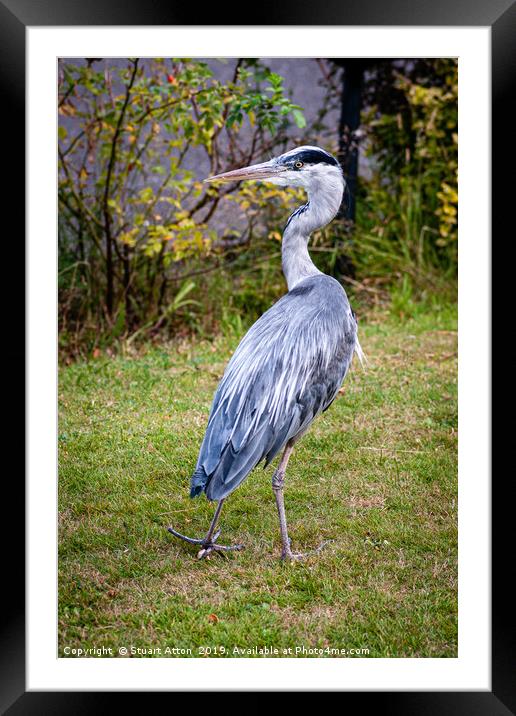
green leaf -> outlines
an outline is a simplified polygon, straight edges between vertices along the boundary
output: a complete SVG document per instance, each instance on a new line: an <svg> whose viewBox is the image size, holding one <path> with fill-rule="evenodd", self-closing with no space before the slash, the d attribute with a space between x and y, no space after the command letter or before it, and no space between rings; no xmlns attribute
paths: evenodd
<svg viewBox="0 0 516 716"><path fill-rule="evenodd" d="M297 109L293 109L292 112L293 117L297 127L301 129L306 127L306 120L303 113L299 110Z"/></svg>

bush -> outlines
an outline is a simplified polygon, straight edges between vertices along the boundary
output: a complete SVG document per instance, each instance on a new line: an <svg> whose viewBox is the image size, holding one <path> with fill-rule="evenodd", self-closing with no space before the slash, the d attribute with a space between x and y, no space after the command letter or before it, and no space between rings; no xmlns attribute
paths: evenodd
<svg viewBox="0 0 516 716"><path fill-rule="evenodd" d="M124 61L61 61L59 93L59 321L61 348L64 356L85 355L116 344L130 345L187 334L239 333L285 291L280 258L281 228L296 202L304 201L303 192L260 184L206 185L200 179L280 153L294 143L320 144L337 154L336 133L328 119L340 104L339 66L319 60L327 92L312 126L307 129L302 109L287 97L282 78L259 60L233 60L222 82L205 61L181 59L128 60ZM371 60L364 76L362 123L365 160L358 190L356 223L339 219L313 236L310 249L317 265L352 290L356 307L388 300L397 316L415 314L418 300L429 303L455 298L457 261L457 64L455 60Z"/></svg>
<svg viewBox="0 0 516 716"><path fill-rule="evenodd" d="M232 232L214 228L216 213L223 213L230 199L237 206L240 223L236 252L248 244L257 223L257 208L272 201L285 204L291 192L252 186L236 193L234 184L222 188L203 184L194 168L204 163L207 176L250 163L284 145L289 123L305 126L302 110L285 96L282 78L257 60L237 60L232 79L222 84L206 63L196 60L131 60L119 66L91 60L60 64L59 191L60 337L64 350L89 353L95 347L137 334L142 337L176 330L178 325L201 319L201 306L195 299L195 278L229 261Z"/></svg>
<svg viewBox="0 0 516 716"><path fill-rule="evenodd" d="M424 65L425 71L407 64L395 73L391 107L382 111L381 100L366 109L363 119L367 132L366 152L373 168L370 179L362 181L353 254L359 275L381 279L389 278L389 283L407 285L407 276L417 295L428 290L448 290L453 294L457 268L457 149L458 143L457 110L458 77L456 60L427 60Z"/></svg>

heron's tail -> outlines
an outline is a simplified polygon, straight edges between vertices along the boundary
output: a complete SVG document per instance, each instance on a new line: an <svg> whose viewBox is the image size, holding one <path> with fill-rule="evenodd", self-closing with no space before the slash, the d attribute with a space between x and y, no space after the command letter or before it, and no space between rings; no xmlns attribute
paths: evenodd
<svg viewBox="0 0 516 716"><path fill-rule="evenodd" d="M364 353L360 344L358 338L356 338L355 343L355 351L360 362L362 367L364 367L368 362L367 358Z"/></svg>
<svg viewBox="0 0 516 716"><path fill-rule="evenodd" d="M193 498L199 495L204 491L207 481L208 477L203 467L197 467L191 478L190 487L190 497Z"/></svg>

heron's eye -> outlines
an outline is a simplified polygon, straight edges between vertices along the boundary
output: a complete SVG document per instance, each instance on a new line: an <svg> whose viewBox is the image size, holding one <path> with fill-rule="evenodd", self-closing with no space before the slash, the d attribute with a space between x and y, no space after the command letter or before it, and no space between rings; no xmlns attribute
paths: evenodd
<svg viewBox="0 0 516 716"><path fill-rule="evenodd" d="M303 162L299 161L296 161L295 164L295 168L299 169L303 167Z"/></svg>

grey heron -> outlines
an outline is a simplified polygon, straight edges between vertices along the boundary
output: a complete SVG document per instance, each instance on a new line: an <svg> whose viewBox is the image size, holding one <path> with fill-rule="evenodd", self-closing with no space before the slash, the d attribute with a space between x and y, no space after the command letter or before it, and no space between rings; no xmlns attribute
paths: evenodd
<svg viewBox="0 0 516 716"><path fill-rule="evenodd" d="M201 446L196 468L191 478L191 498L205 492L208 500L218 502L209 530L203 539L192 539L168 527L173 535L200 547L199 559L213 552L243 549L243 545L218 545L220 530L216 530L223 502L262 460L267 465L282 451L282 456L271 480L279 517L283 559L298 559L305 555L292 552L287 527L283 493L287 465L295 444L306 432L315 418L329 407L337 395L355 352L362 361L362 352L357 335L357 321L344 290L338 281L317 269L309 255L308 244L311 233L325 226L336 216L341 204L345 183L340 165L329 152L314 146L301 146L268 161L211 177L205 181L231 182L245 180L262 180L285 186L304 187L309 201L294 211L288 220L282 237L282 267L289 291L260 317L245 334L229 362L215 394L204 439Z"/></svg>

